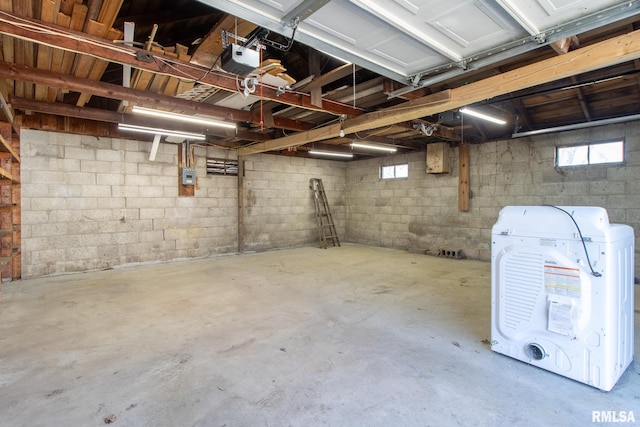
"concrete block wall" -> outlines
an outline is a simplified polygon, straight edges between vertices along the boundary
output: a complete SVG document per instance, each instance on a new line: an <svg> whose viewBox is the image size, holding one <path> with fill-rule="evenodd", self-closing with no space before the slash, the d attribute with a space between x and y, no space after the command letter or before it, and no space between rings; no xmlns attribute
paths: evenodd
<svg viewBox="0 0 640 427"><path fill-rule="evenodd" d="M151 142L105 138L26 130L21 132L22 176L22 273L25 278L52 274L101 269L123 264L208 256L237 251L237 177L205 176L205 148L196 149L198 185L194 197L178 197L178 145L161 144L155 162L148 161ZM209 156L224 157L225 153L209 148Z"/></svg>
<svg viewBox="0 0 640 427"><path fill-rule="evenodd" d="M279 156L261 154L246 157L245 162L244 193L244 203L245 251L262 250L286 247L318 244L318 236L315 209L309 182L312 177L322 179L330 208L338 234L341 239L345 236L346 226L345 180L347 163L309 158Z"/></svg>
<svg viewBox="0 0 640 427"><path fill-rule="evenodd" d="M633 225L637 235L636 254L640 251L640 134L640 122L631 123L471 146L471 211L458 211L458 149L450 148L450 174L426 174L425 152L345 163L334 161L261 154L245 157L244 198L244 248L248 251L317 244L317 232L309 178L322 178L341 241L405 249L436 254L440 250L463 250L469 257L490 260L490 231L503 205L595 205L607 208L611 222ZM21 133L22 173L22 253L23 277L106 268L123 264L235 253L238 247L237 177L205 176L205 156L224 157L231 153L211 148L196 150L197 187L194 197L177 197L177 145L162 144L155 163L147 161L151 142L102 138L26 130ZM556 143L571 144L613 139L626 138L626 163L620 167L604 165L557 170L553 163ZM379 169L382 165L409 163L409 179L379 180ZM636 276L640 276L640 261L636 255Z"/></svg>
<svg viewBox="0 0 640 427"><path fill-rule="evenodd" d="M148 161L151 142L83 136L40 131L24 130L21 134L22 176L22 276L26 278L54 274L100 269L132 263L163 261L238 252L238 177L206 175L206 157L235 158L235 153L212 148L196 147L197 184L194 197L178 197L178 145L161 144L155 162ZM340 237L345 235L345 163L269 155L257 155L246 157L244 187L244 243L247 251L317 244L317 230L309 178L322 178Z"/></svg>
<svg viewBox="0 0 640 427"><path fill-rule="evenodd" d="M424 152L368 160L350 163L347 170L347 240L352 242L404 249L435 254L441 249L462 250L470 257L490 261L491 253L491 230L501 208L508 205L538 205L543 204L600 206L607 209L610 222L628 224L634 228L636 237L636 276L640 277L640 130L640 121L615 125L474 145L470 146L470 187L472 195L469 212L459 212L458 207L458 150L450 147L450 173L439 175L426 173ZM609 140L622 137L626 140L625 164L616 166L601 165L556 169L554 162L556 145L585 143ZM379 180L379 166L409 163L409 179Z"/></svg>

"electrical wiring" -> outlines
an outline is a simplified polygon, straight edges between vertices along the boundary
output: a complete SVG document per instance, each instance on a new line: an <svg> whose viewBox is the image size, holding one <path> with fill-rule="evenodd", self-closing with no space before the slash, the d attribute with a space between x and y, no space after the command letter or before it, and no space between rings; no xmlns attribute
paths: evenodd
<svg viewBox="0 0 640 427"><path fill-rule="evenodd" d="M86 37L61 29L51 28L16 16L0 10L0 21L14 27L21 28L38 34L55 36L82 43L88 46L95 46L135 58L139 50L132 47L121 45L122 41L100 40L96 38ZM158 68L158 73L168 73L162 68L168 68L177 77L199 82L209 74L228 79L230 75L214 68L219 58L207 69L203 73L203 67L176 60L149 52L151 57ZM269 89L275 91L282 91L282 87L260 82L260 90ZM303 96L309 96L304 92L283 88L287 94ZM70 49L70 51L83 55L95 56L100 59L105 59L91 54L90 49L83 51ZM50 43L46 45L54 48L62 49L58 46ZM342 105L341 103L329 100L323 100L327 102ZM21 38L20 36L13 35L14 37ZM180 67L173 65L178 63ZM255 86L251 89L256 90ZM23 37L28 40L28 37Z"/></svg>
<svg viewBox="0 0 640 427"><path fill-rule="evenodd" d="M118 47L106 42L84 38L63 30L54 29L36 24L19 17L11 15L0 10L0 21L16 27L27 29L40 34L53 35L69 39L86 43L91 45L103 47L117 52L133 56L137 56L134 50ZM3 18L10 15L11 19ZM52 47L58 47L56 46L49 45Z"/></svg>
<svg viewBox="0 0 640 427"><path fill-rule="evenodd" d="M544 205L546 206L554 208L563 212L571 219L575 226L577 230L581 240L584 250L588 265L591 271L591 274L595 277L601 277L601 274L595 271L592 266L589 256L584 238L581 232L581 230L573 216L565 210L557 206L551 205Z"/></svg>

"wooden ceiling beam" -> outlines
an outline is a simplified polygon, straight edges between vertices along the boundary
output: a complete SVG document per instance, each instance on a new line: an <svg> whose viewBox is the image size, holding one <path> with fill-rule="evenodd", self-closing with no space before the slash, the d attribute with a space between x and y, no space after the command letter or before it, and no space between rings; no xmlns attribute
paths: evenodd
<svg viewBox="0 0 640 427"><path fill-rule="evenodd" d="M588 105L582 88L577 86L575 90L578 98L579 103L584 116L587 121L591 121L592 120ZM571 76L571 80L573 84L578 84L577 78L575 76Z"/></svg>
<svg viewBox="0 0 640 427"><path fill-rule="evenodd" d="M12 64L0 61L0 77L45 85L57 88L80 92L85 92L102 97L143 104L157 108L206 115L234 121L243 121L255 124L260 124L259 112L252 112L216 106L211 104L196 102L146 91L123 87L108 83L46 71L23 65ZM274 117L274 122L277 127L297 131L303 131L312 128L313 124L284 118Z"/></svg>
<svg viewBox="0 0 640 427"><path fill-rule="evenodd" d="M316 77L307 84L298 88L306 92L310 92L314 89L319 88L321 89L324 86L334 82L344 77L351 75L354 71L354 64L345 64L317 77ZM356 66L355 71L360 70L360 67Z"/></svg>
<svg viewBox="0 0 640 427"><path fill-rule="evenodd" d="M223 51L222 31L226 31L242 37L246 36L254 30L258 26L247 21L239 19L231 15L226 14L209 32L198 45L192 55L190 62L199 65L206 67L211 67L217 60Z"/></svg>
<svg viewBox="0 0 640 427"><path fill-rule="evenodd" d="M277 139L238 150L238 155L247 155L292 146L297 146L338 136L341 130L348 134L432 115L480 102L523 89L628 61L632 61L640 57L640 30L575 50L563 55L550 58L459 87L411 101L379 111L365 114L355 118L345 120L342 125L336 124Z"/></svg>
<svg viewBox="0 0 640 427"><path fill-rule="evenodd" d="M175 77L193 80L235 93L237 92L237 75L192 64L175 61L168 62L166 58L134 47L124 46L102 38L67 29L63 35L56 27L34 19L16 16L6 12L0 12L0 34L8 35L19 39L41 44L137 68L148 72L164 74ZM261 92L263 99L273 100L277 102L302 108L351 117L355 117L364 113L365 110L322 98L321 107L312 106L310 95L304 93L288 91L281 93L275 87L263 86ZM141 59L137 59L136 54L142 54ZM147 58L152 58L149 63Z"/></svg>
<svg viewBox="0 0 640 427"><path fill-rule="evenodd" d="M123 114L118 112L58 103L57 104L20 98L12 98L11 105L14 109L31 112L35 112L52 115L68 117L112 123L124 123L132 125L144 126L162 128L167 128L167 120L157 119L131 114ZM202 126L181 124L180 122L171 123L171 130L199 133L235 140L262 141L272 139L269 135L241 130L237 130L218 128L211 128L203 129Z"/></svg>

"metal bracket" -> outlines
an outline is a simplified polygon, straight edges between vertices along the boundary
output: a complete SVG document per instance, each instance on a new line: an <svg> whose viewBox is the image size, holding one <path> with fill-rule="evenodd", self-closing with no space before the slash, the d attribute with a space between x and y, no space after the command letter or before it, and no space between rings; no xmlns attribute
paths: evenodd
<svg viewBox="0 0 640 427"><path fill-rule="evenodd" d="M468 68L468 60L464 59L456 63L456 64L459 68L463 70L467 70Z"/></svg>
<svg viewBox="0 0 640 427"><path fill-rule="evenodd" d="M136 51L136 57L139 61L144 62L150 63L154 61L153 56L150 52L144 51Z"/></svg>
<svg viewBox="0 0 640 427"><path fill-rule="evenodd" d="M545 43L547 38L546 33L543 32L536 35L535 35L533 39L538 43L541 44Z"/></svg>

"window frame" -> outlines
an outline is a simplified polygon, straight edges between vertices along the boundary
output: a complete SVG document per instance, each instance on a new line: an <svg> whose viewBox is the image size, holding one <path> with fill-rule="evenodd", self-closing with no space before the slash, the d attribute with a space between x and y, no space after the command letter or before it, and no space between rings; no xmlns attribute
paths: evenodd
<svg viewBox="0 0 640 427"><path fill-rule="evenodd" d="M408 162L406 163L402 163L385 165L381 165L379 171L379 179L383 180L404 179L408 179L409 175L409 164ZM397 176L397 167L399 166L405 166L406 168L406 176ZM393 177L385 177L383 173L383 172L385 168L393 168Z"/></svg>
<svg viewBox="0 0 640 427"><path fill-rule="evenodd" d="M623 165L625 164L625 150L626 142L625 138L618 138L606 140L563 145L556 145L554 153L555 157L554 162L555 167L560 168L594 167L600 166ZM618 161L595 163L591 163L591 147L611 143L622 143L622 160ZM587 147L587 163L559 165L560 156L559 153L561 149L577 148L578 147Z"/></svg>

